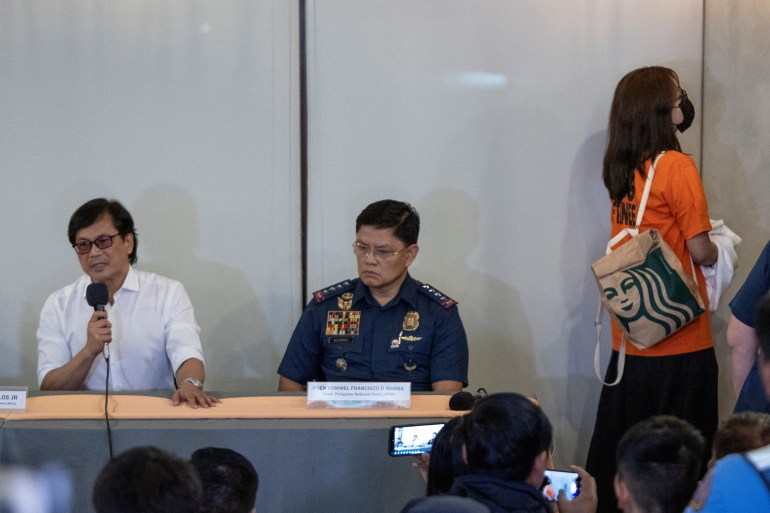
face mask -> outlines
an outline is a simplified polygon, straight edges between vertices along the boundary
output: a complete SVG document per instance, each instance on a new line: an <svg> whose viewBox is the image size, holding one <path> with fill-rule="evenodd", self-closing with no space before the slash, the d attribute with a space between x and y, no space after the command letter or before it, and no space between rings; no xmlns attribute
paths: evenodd
<svg viewBox="0 0 770 513"><path fill-rule="evenodd" d="M683 94L680 104L679 108L681 109L683 116L683 121L676 126L678 130L682 133L691 126L695 116L695 111L694 107L692 103L689 99L686 94Z"/></svg>

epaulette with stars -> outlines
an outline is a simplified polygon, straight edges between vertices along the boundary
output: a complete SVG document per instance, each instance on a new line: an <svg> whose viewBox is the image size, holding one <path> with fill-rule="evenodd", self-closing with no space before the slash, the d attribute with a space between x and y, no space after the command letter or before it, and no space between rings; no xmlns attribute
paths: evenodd
<svg viewBox="0 0 770 513"><path fill-rule="evenodd" d="M335 297L344 292L351 290L355 288L356 280L346 280L320 290L313 292L313 296L315 299L316 303L321 303L327 300L327 299Z"/></svg>
<svg viewBox="0 0 770 513"><path fill-rule="evenodd" d="M418 286L418 290L428 297L441 304L443 308L448 309L457 304L457 301L445 295L441 292L434 288L428 284L424 284L416 280L415 280Z"/></svg>

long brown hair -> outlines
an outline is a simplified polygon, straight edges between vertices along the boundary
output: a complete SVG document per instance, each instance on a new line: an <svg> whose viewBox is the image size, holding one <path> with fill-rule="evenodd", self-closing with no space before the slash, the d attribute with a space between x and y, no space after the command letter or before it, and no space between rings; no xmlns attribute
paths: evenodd
<svg viewBox="0 0 770 513"><path fill-rule="evenodd" d="M619 201L627 195L631 187L636 169L643 174L645 162L661 151L674 150L681 151L672 121L671 112L679 95L678 76L672 69L658 66L640 68L630 72L623 77L616 88L611 108L608 126L608 142L603 163L603 179L612 201Z"/></svg>

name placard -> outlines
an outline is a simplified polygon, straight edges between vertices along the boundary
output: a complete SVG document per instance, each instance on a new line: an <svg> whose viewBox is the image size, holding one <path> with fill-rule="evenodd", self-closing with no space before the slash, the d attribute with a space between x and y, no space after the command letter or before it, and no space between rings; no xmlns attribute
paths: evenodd
<svg viewBox="0 0 770 513"><path fill-rule="evenodd" d="M17 386L0 386L0 411L11 411L26 410L26 402L28 387Z"/></svg>
<svg viewBox="0 0 770 513"><path fill-rule="evenodd" d="M307 408L366 408L389 409L411 409L411 383L407 382L308 382L307 395Z"/></svg>

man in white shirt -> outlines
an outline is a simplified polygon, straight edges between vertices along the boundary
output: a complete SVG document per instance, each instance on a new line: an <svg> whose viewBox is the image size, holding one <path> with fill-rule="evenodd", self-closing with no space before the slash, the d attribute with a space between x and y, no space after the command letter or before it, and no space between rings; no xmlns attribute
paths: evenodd
<svg viewBox="0 0 770 513"><path fill-rule="evenodd" d="M158 275L133 269L138 242L133 220L129 212L117 201L98 198L85 203L71 217L68 230L69 239L86 274L73 283L51 294L42 309L38 331L38 381L42 390L103 389L109 372L110 388L129 390L175 389L171 398L174 405L185 402L193 408L213 406L219 400L202 391L205 375L199 328L195 320L191 302L181 283ZM97 311L87 303L86 288L92 283L103 283L107 287L108 301L104 311ZM104 352L105 343L109 345L108 352Z"/></svg>

